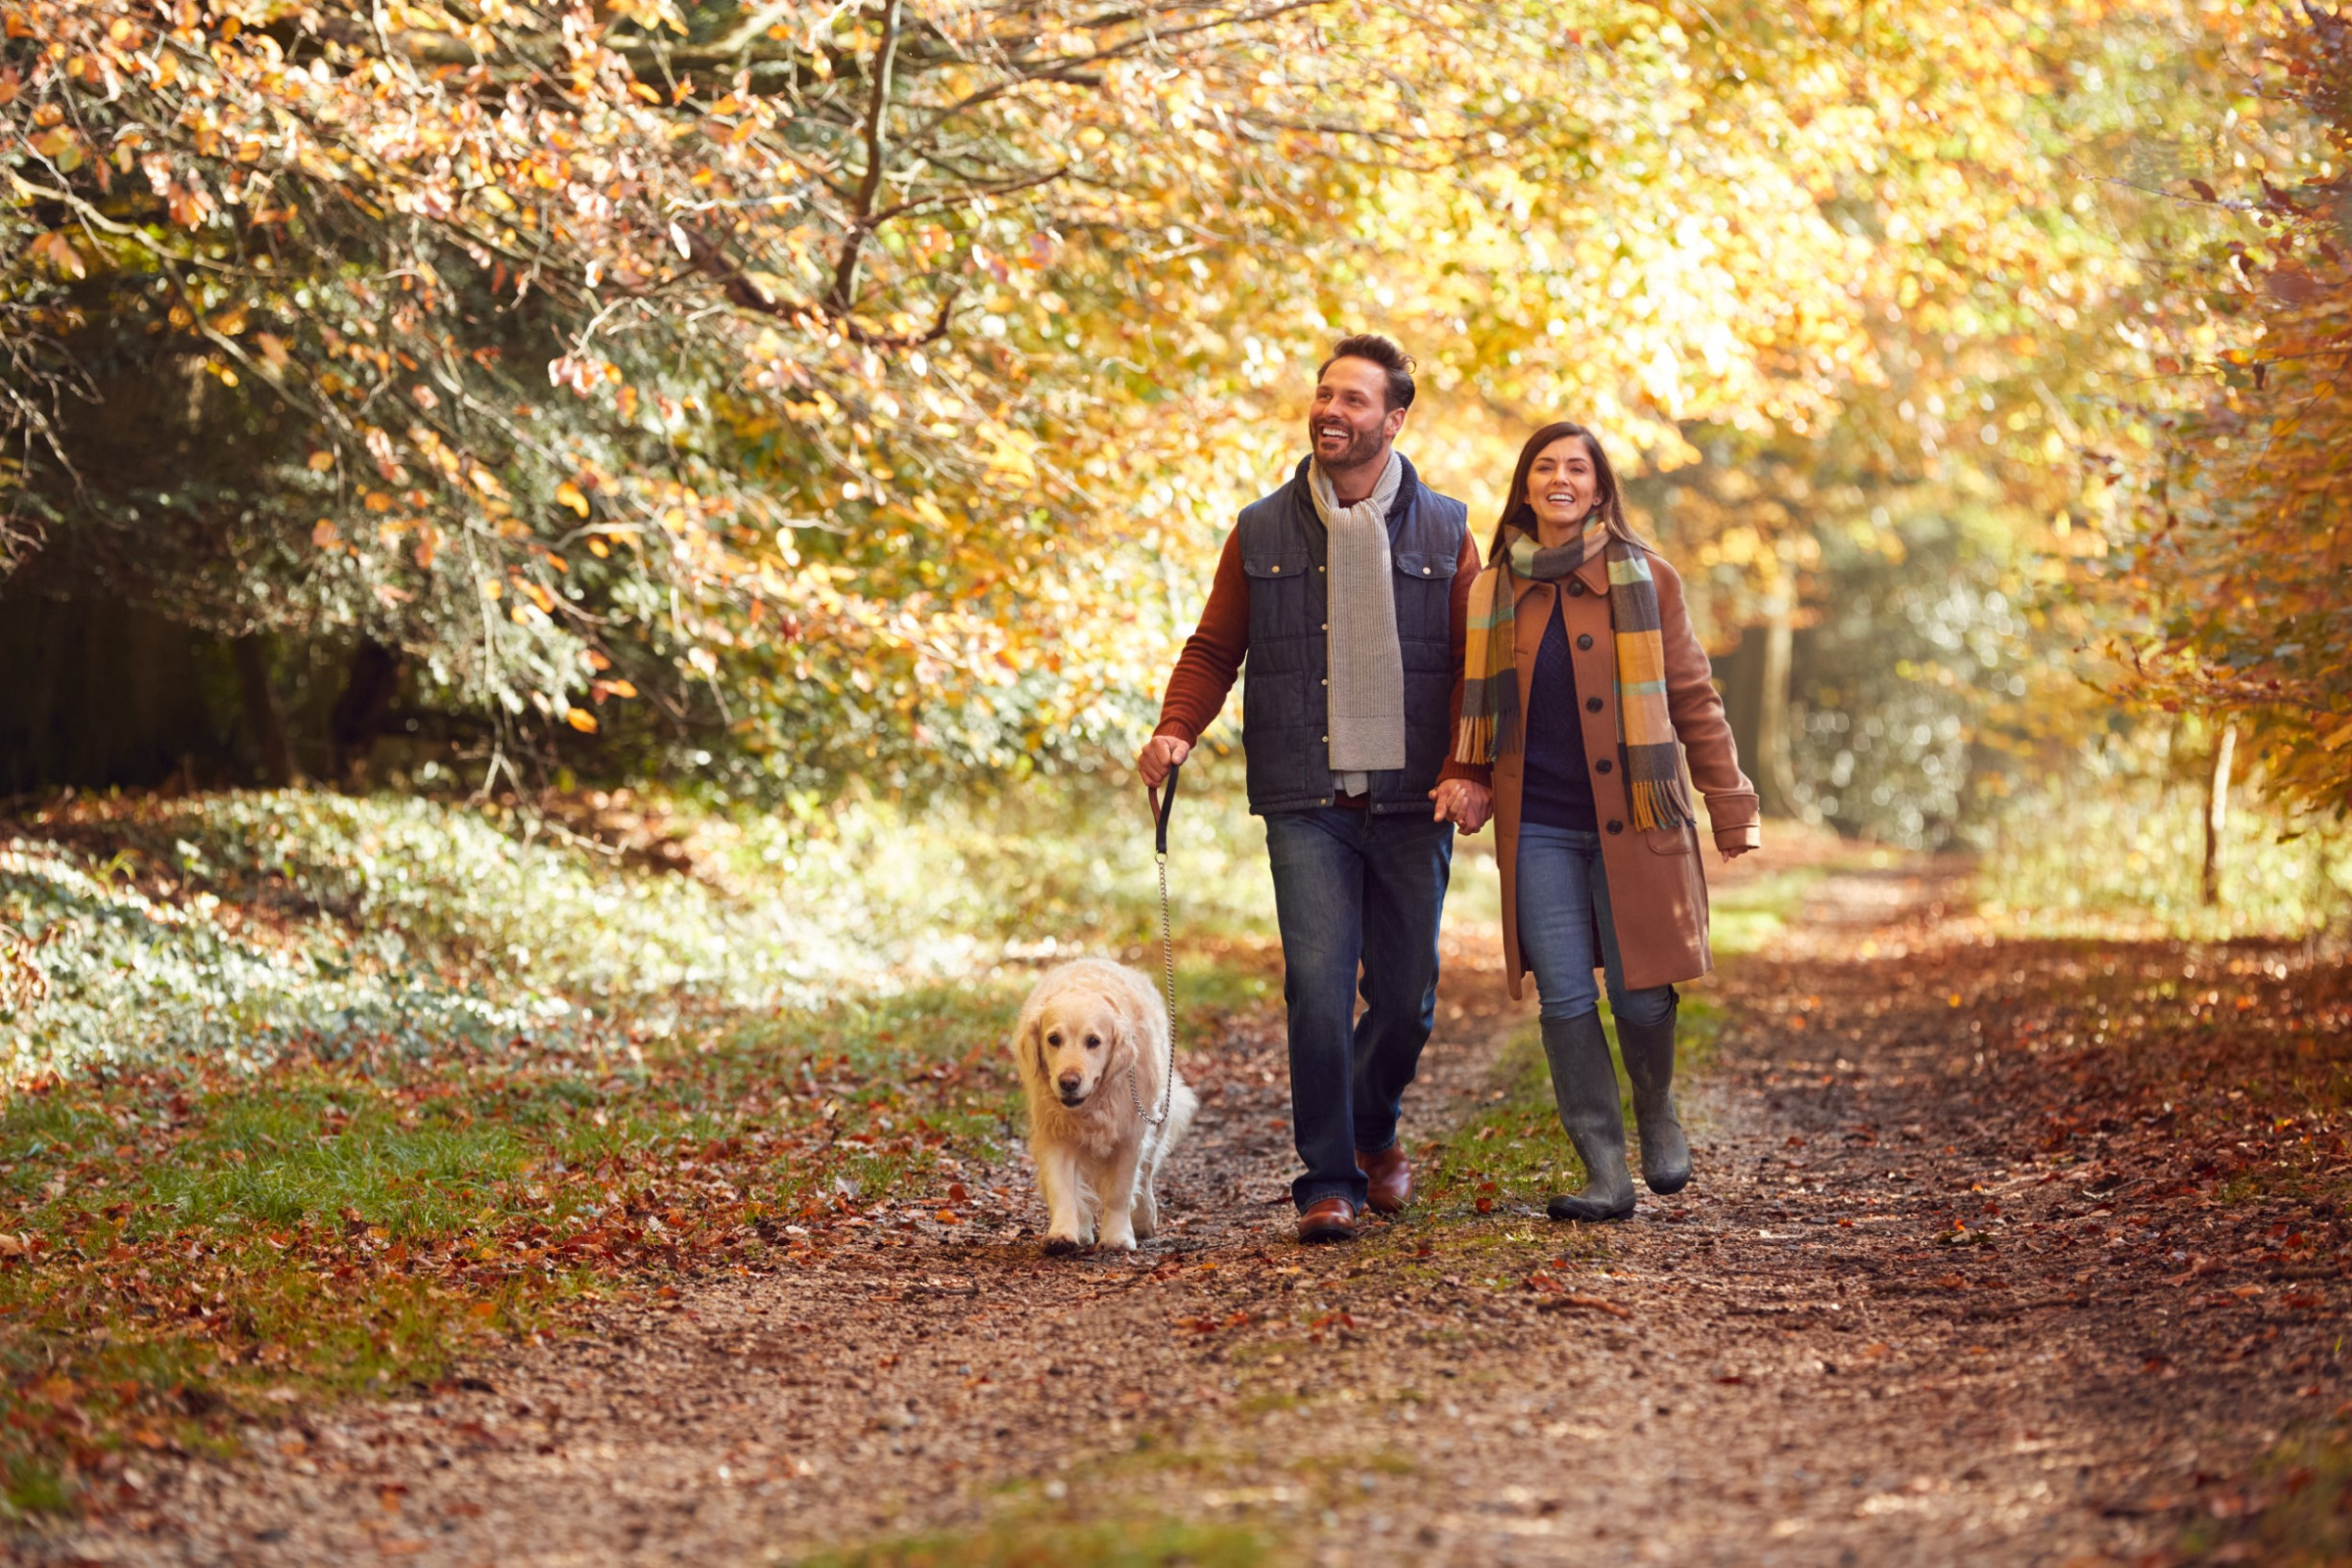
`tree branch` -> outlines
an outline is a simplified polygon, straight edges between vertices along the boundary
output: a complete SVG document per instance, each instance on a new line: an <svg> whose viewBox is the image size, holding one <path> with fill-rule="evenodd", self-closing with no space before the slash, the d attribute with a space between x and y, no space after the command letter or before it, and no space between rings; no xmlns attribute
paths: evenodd
<svg viewBox="0 0 2352 1568"><path fill-rule="evenodd" d="M886 0L881 42L877 54L865 122L866 164L855 200L854 220L844 236L831 294L833 312L845 318L854 301L857 270L864 240L873 228L875 208L885 171L887 156L887 115L899 32L902 0Z"/></svg>

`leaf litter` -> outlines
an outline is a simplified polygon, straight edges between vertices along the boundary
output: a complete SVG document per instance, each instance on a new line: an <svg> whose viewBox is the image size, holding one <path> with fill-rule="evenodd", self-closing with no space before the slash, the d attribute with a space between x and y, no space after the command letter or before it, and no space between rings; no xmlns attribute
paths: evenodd
<svg viewBox="0 0 2352 1568"><path fill-rule="evenodd" d="M500 1233L510 1255L580 1246L586 1284L528 1335L515 1322L384 1401L240 1402L209 1449L173 1438L129 1453L83 1518L28 1527L14 1544L32 1559L306 1562L357 1551L440 1561L992 1561L1005 1535L1072 1544L1134 1517L1226 1527L1275 1561L1753 1561L1765 1542L1796 1561L2327 1561L2342 1541L2345 1407L2340 1337L2347 1292L2342 965L2315 948L2015 940L1967 912L1954 872L1916 867L1831 874L1782 937L1699 989L1719 1017L1709 1070L1685 1095L1701 1165L1694 1187L1598 1234L1542 1220L1537 1178L1569 1163L1503 1069L1528 1020L1503 1004L1491 948L1452 949L1439 1032L1407 1114L1433 1183L1416 1210L1349 1249L1290 1244L1279 1017L1240 1010L1187 1064L1208 1105L1168 1183L1168 1235L1136 1255L1044 1261L1031 1182L1006 1124L901 1112L886 1129L815 1074L816 1147L885 1147L921 1121L919 1172L836 1169L752 1219L741 1129L602 1169L624 1200L585 1223ZM389 1240L350 1225L331 1243L358 1278L390 1279ZM963 1087L992 1109L1010 1087L983 1054Z"/></svg>

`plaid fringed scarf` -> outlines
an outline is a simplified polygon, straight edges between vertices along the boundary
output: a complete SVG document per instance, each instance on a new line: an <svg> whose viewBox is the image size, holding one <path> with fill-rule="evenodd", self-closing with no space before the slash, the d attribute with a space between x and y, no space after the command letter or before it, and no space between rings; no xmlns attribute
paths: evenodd
<svg viewBox="0 0 2352 1568"><path fill-rule="evenodd" d="M1563 578L1598 553L1605 556L1615 655L1617 709L1630 811L1636 830L1681 826L1696 821L1685 788L1665 688L1663 640L1657 596L1644 551L1610 533L1596 512L1577 543L1546 549L1532 535L1515 527L1506 528L1506 550L1474 581L1470 595L1465 683L1454 757L1466 764L1489 764L1501 753L1520 751L1524 740L1515 658L1515 576L1549 582Z"/></svg>

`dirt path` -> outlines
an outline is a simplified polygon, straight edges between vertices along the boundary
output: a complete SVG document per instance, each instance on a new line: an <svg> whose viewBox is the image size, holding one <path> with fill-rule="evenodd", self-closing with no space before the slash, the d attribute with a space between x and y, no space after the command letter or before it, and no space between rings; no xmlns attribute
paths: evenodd
<svg viewBox="0 0 2352 1568"><path fill-rule="evenodd" d="M2291 1423L2344 1397L2330 1351L2345 1288L2334 1263L2302 1284L2245 1284L2165 1228L2129 1223L2121 1178L2046 1147L2031 1090L1988 1043L2013 1010L2008 953L1946 914L1935 871L1830 877L1789 937L1711 985L1729 1011L1716 1069L1686 1097L1702 1171L1692 1190L1602 1233L1556 1228L1513 1201L1481 1217L1460 1201L1344 1249L1288 1243L1288 1144L1277 1022L1259 1016L1193 1062L1207 1105L1172 1180L1170 1237L1136 1257L1045 1262L1027 1181L1017 1170L963 1169L985 1223L943 1228L916 1211L800 1266L701 1286L674 1300L601 1310L587 1334L518 1354L431 1402L355 1407L254 1437L243 1461L171 1465L151 1480L156 1506L25 1545L55 1560L278 1564L405 1557L431 1564L772 1561L875 1535L974 1528L1006 1511L1090 1519L1135 1510L1239 1522L1311 1562L2064 1563L2160 1560L2193 1513L2228 1515L2252 1458ZM1489 951L1454 953L1441 1030L1408 1115L1417 1136L1435 1136L1485 1097L1499 1048L1528 1018L1502 1003Z"/></svg>

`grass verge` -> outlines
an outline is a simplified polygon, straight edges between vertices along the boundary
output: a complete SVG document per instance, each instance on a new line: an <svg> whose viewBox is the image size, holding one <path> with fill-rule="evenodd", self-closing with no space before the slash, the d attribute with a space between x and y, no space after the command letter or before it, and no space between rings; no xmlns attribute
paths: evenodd
<svg viewBox="0 0 2352 1568"><path fill-rule="evenodd" d="M1257 1532L1239 1526L1160 1519L1081 1523L1032 1519L996 1522L977 1531L903 1538L799 1559L800 1568L1258 1568L1280 1560Z"/></svg>
<svg viewBox="0 0 2352 1568"><path fill-rule="evenodd" d="M428 1064L400 1051L285 1059L259 1074L184 1068L83 1075L20 1093L0 1110L0 1507L13 1515L133 1500L141 1451L226 1452L242 1426L298 1399L433 1387L471 1353L558 1329L568 1305L615 1293L670 1293L695 1273L804 1263L856 1235L976 1221L1012 1193L973 1190L963 1162L994 1159L1018 1134L1013 1080L1000 1046L1030 975L1017 970L968 987L925 990L753 1020L720 1013L659 1041L588 1054L445 1053ZM1270 983L1238 950L1187 960L1180 981L1189 1039L1208 1038L1222 1013L1254 1004Z"/></svg>
<svg viewBox="0 0 2352 1568"><path fill-rule="evenodd" d="M258 1075L183 1068L82 1076L16 1095L0 1121L0 1498L14 1512L106 1501L110 1488L134 1485L138 1450L224 1448L241 1423L301 1396L429 1385L489 1336L527 1336L552 1326L566 1301L610 1289L658 1289L695 1270L772 1262L819 1252L847 1230L893 1224L912 1194L929 1216L958 1219L968 1197L943 1149L985 1155L1010 1135L1009 1103L990 1057L1018 999L1009 983L923 992L752 1022L723 1016L658 1044L588 1055L445 1054L429 1065L401 1052L287 1058Z"/></svg>
<svg viewBox="0 0 2352 1568"><path fill-rule="evenodd" d="M1428 1213L1452 1217L1542 1208L1550 1195L1582 1186L1583 1169L1560 1129L1538 1028L1531 1025L1506 1044L1483 1103L1445 1142L1423 1145L1418 1198ZM1714 949L1719 960L1731 961L1763 945L1793 918L1827 869L1812 865L1730 882L1716 892L1713 913ZM1683 989L1677 1043L1677 1075L1685 1081L1710 1061L1723 1021L1723 1009L1709 998L1703 981ZM1630 1088L1618 1057L1621 1104L1630 1123ZM1616 1027L1605 1004L1602 1015L1613 1054L1617 1053Z"/></svg>
<svg viewBox="0 0 2352 1568"><path fill-rule="evenodd" d="M2344 1423L2352 1410L2340 1411L2335 1424L2288 1439L2272 1451L2259 1471L2247 1495L2229 1498L2231 1517L2201 1519L2184 1534L2180 1551L2187 1561L2197 1564L2258 1563L2266 1568L2334 1568L2352 1561L2352 1428Z"/></svg>

